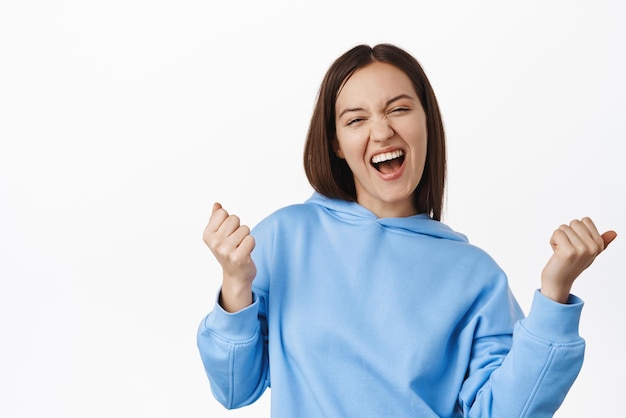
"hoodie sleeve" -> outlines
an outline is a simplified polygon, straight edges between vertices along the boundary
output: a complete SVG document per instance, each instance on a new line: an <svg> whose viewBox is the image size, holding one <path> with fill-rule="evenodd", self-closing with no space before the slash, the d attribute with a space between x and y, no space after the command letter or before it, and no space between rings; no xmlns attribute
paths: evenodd
<svg viewBox="0 0 626 418"><path fill-rule="evenodd" d="M567 304L559 304L547 298L536 291L528 317L515 323L510 351L503 354L505 346L497 342L506 342L506 336L495 336L480 335L484 332L479 327L472 351L472 358L468 377L464 383L459 398L465 417L471 418L506 417L548 418L552 416L560 406L582 367L585 344L584 340L578 335L578 325L583 304L580 299L572 295Z"/></svg>
<svg viewBox="0 0 626 418"><path fill-rule="evenodd" d="M197 337L197 343L201 358L211 386L214 397L227 409L237 408L250 404L260 397L269 384L269 367L266 336L262 333L264 318L262 311L263 301L255 293L254 301L251 305L236 313L228 313L216 302L214 310L204 318L199 327Z"/></svg>

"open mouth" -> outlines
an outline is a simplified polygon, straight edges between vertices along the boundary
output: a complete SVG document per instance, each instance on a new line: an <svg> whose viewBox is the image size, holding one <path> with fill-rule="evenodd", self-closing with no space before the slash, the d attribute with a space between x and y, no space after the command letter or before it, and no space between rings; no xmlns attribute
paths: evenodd
<svg viewBox="0 0 626 418"><path fill-rule="evenodd" d="M383 174L390 174L398 170L402 165L404 161L405 157L403 150L395 150L393 151L374 155L371 160L371 165L377 170Z"/></svg>

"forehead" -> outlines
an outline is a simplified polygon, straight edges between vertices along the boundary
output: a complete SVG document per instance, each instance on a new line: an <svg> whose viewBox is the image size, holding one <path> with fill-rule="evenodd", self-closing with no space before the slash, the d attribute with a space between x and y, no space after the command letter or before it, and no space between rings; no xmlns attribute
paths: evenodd
<svg viewBox="0 0 626 418"><path fill-rule="evenodd" d="M417 98L414 88L408 76L400 69L390 64L381 62L375 62L357 70L346 82L337 97L336 104L337 107L342 106L363 105L369 103L376 103L380 102L385 103L389 98L397 96L401 94L407 94L414 98Z"/></svg>

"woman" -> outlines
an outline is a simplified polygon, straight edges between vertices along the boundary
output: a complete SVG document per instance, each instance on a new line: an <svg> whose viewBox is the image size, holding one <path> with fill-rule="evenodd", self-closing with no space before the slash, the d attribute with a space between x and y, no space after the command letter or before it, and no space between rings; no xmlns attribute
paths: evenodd
<svg viewBox="0 0 626 418"><path fill-rule="evenodd" d="M216 203L203 238L223 268L223 282L215 308L201 323L197 343L215 397L228 409L250 404L272 385L272 417L550 417L557 410L580 370L585 345L577 330L582 301L569 293L574 280L617 235L612 231L600 235L590 219L575 220L555 231L551 240L554 253L545 268L529 314L525 319L509 288L506 276L490 257L440 221L445 183L445 137L436 98L422 68L412 56L394 45L360 46L336 59L323 80L307 137L304 160L307 177L316 191L305 203L286 207L265 218L252 232Z"/></svg>

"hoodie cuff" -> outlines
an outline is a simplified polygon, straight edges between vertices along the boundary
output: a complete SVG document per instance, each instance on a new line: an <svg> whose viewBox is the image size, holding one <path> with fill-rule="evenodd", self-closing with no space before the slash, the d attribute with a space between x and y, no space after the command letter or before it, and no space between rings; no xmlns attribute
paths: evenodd
<svg viewBox="0 0 626 418"><path fill-rule="evenodd" d="M580 341L579 330L580 317L584 303L581 299L574 295L570 295L566 304L561 304L550 299L541 294L540 290L536 290L529 314L522 322L525 328L531 333L537 337L557 343L570 343Z"/></svg>
<svg viewBox="0 0 626 418"><path fill-rule="evenodd" d="M253 292L253 303L245 308L239 311L231 313L226 311L220 306L219 302L220 288L215 301L215 307L211 314L206 317L204 325L210 331L227 340L235 342L246 341L250 339L258 332L259 326L258 314L259 308L259 302L257 297Z"/></svg>

